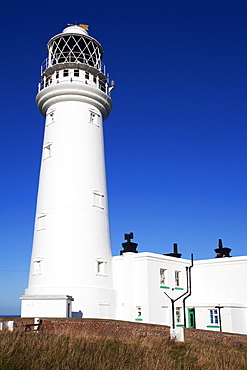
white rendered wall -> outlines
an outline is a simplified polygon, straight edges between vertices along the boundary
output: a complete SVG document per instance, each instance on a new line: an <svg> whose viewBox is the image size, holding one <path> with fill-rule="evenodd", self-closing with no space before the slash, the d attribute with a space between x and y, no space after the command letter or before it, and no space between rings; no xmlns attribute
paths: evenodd
<svg viewBox="0 0 247 370"><path fill-rule="evenodd" d="M222 306L221 313L222 331L247 334L247 299L245 282L247 270L247 257L232 257L230 258L219 258L208 260L195 261L192 271L192 295L188 298L187 303L188 307L195 307L195 312L196 328L201 329L207 329L219 331L219 325L210 324L210 309L215 309L216 306Z"/></svg>
<svg viewBox="0 0 247 370"><path fill-rule="evenodd" d="M41 164L33 247L32 253L28 288L24 294L28 295L44 295L63 294L74 297L73 311L82 311L84 317L115 317L115 295L112 284L112 260L109 231L109 222L104 153L103 130L103 115L107 117L105 105L111 107L110 97L95 88L79 85L74 88L71 84L61 84L48 87L40 92L37 98L40 109L46 117L43 151ZM42 316L34 310L32 316ZM92 123L91 112L95 113L95 118ZM99 263L101 263L101 270L97 272Z"/></svg>
<svg viewBox="0 0 247 370"><path fill-rule="evenodd" d="M171 302L164 293L165 290L171 298L175 299L187 291L186 268L190 266L191 261L150 253L125 253L121 256L113 257L113 270L114 284L117 294L116 318L122 320L136 321L137 317L137 307L141 307L141 321L151 323L162 324L172 326ZM222 331L236 333L247 334L247 309L245 281L246 281L247 257L233 257L218 259L195 261L191 270L192 276L192 294L186 301L186 322L188 327L188 309L194 308L196 328L201 329L219 331L221 325L210 323L210 310L214 310L217 305L225 307L221 309L221 317ZM160 287L160 268L167 271L165 286ZM176 271L181 271L180 280L180 290L176 289L174 277ZM183 307L181 298L174 303L174 309ZM181 310L181 323L175 322L176 326L180 326L184 324L183 310Z"/></svg>
<svg viewBox="0 0 247 370"><path fill-rule="evenodd" d="M172 321L171 306L171 302L164 293L165 289L171 298L175 299L185 293L187 289L186 272L185 267L190 265L190 261L151 253L123 253L122 256L113 257L113 269L114 287L117 293L117 309L116 318L120 320L140 321L159 324L170 325ZM166 269L167 273L166 280L167 284L166 288L160 286L160 268ZM175 289L175 271L180 271L180 289ZM183 308L181 299L175 303L175 307ZM141 307L141 316L138 320L137 311L137 307ZM183 315L182 309L180 314Z"/></svg>
<svg viewBox="0 0 247 370"><path fill-rule="evenodd" d="M40 299L31 299L32 297L26 300L22 300L22 317L33 317L33 312L35 312L36 313L38 317L58 317L62 318L64 317L68 317L68 302L66 298L59 297L55 298L55 297L49 299L48 297L44 297L40 296Z"/></svg>

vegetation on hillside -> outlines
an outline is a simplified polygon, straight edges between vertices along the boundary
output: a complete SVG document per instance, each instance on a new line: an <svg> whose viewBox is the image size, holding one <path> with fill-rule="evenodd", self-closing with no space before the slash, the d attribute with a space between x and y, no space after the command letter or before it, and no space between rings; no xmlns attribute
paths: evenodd
<svg viewBox="0 0 247 370"><path fill-rule="evenodd" d="M129 338L119 339L79 334L51 334L28 332L30 333L0 331L0 370L44 370L48 369L69 370L77 370L81 369L92 370L149 369L177 369L230 370L247 369L247 347L228 346L217 343L196 341L189 343L182 343L167 339L146 337L140 338Z"/></svg>

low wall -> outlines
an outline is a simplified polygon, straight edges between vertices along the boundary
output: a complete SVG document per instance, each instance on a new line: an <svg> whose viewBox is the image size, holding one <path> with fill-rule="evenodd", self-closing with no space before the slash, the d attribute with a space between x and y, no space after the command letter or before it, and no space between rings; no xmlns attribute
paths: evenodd
<svg viewBox="0 0 247 370"><path fill-rule="evenodd" d="M185 331L185 340L186 342L190 342L195 340L202 341L213 341L219 343L224 343L230 345L241 346L239 347L243 346L247 347L247 336L242 334L238 334L219 332L206 330L196 329L192 329L186 328Z"/></svg>
<svg viewBox="0 0 247 370"><path fill-rule="evenodd" d="M46 333L60 333L66 331L72 333L83 333L89 335L109 336L117 338L146 336L151 337L170 337L170 327L161 325L112 320L104 319L66 319L46 318L42 320L42 325L41 330ZM210 341L218 343L225 343L229 345L242 346L247 347L247 336L240 334L225 333L206 330L185 328L185 341L190 342L195 340L202 341ZM8 318L8 320L15 320L15 327L19 330L24 331L26 325L35 323L33 318L13 318L15 319ZM0 318L0 321L7 321L6 318Z"/></svg>
<svg viewBox="0 0 247 370"><path fill-rule="evenodd" d="M82 333L91 335L112 336L117 338L124 337L138 337L142 336L157 337L170 337L170 329L168 326L149 324L103 319L62 319L42 318L42 325L41 330L46 333L60 333L66 331L73 333ZM25 330L25 325L29 324L33 324L34 320L33 318L17 318L15 321L17 330ZM4 319L0 319L0 321L4 321Z"/></svg>

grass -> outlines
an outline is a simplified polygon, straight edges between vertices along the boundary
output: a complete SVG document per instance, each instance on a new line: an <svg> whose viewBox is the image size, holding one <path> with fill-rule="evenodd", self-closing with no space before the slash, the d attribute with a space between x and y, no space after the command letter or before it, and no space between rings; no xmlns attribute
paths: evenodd
<svg viewBox="0 0 247 370"><path fill-rule="evenodd" d="M217 343L196 341L189 343L183 343L161 338L132 338L116 339L107 337L91 336L80 334L73 335L68 333L56 334L35 333L11 332L3 330L0 334L0 370L44 370L48 369L69 370L77 370L81 369L92 370L103 370L140 369L144 370L159 369L182 369L225 370L232 369L236 370L247 369L247 347L228 346Z"/></svg>

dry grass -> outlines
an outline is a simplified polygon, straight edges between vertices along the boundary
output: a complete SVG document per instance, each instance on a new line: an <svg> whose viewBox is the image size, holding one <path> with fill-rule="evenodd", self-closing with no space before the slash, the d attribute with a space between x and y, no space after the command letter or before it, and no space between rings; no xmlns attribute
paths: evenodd
<svg viewBox="0 0 247 370"><path fill-rule="evenodd" d="M241 348L213 343L195 341L191 343L180 343L165 339L159 338L148 338L148 337L136 339L130 338L121 339L107 338L95 336L64 334L27 333L2 331L0 334L0 370L44 370L48 369L71 370L85 369L90 370L151 369L182 369L225 370L232 369L236 370L241 369L247 369L247 348Z"/></svg>

